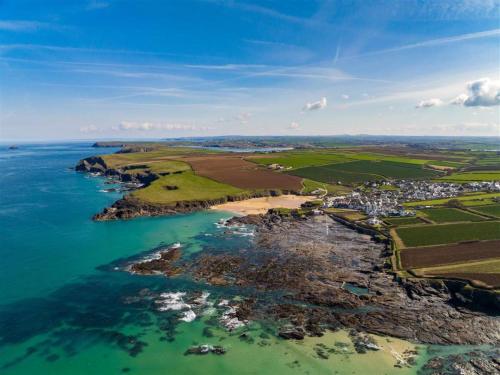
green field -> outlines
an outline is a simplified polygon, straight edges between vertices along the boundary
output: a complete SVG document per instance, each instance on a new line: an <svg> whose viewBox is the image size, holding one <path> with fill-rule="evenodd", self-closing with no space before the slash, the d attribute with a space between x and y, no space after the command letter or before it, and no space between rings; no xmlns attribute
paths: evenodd
<svg viewBox="0 0 500 375"><path fill-rule="evenodd" d="M465 241L478 240L491 240L500 239L500 221L484 221L482 222L448 224L405 227L397 228L396 233L407 247L414 247L453 243Z"/></svg>
<svg viewBox="0 0 500 375"><path fill-rule="evenodd" d="M470 172L454 173L448 176L441 177L440 180L451 181L461 182L474 181L500 181L500 171L474 171Z"/></svg>
<svg viewBox="0 0 500 375"><path fill-rule="evenodd" d="M392 217L388 218L385 218L384 221L390 224L399 226L404 225L425 224L425 222L424 222L417 217Z"/></svg>
<svg viewBox="0 0 500 375"><path fill-rule="evenodd" d="M259 156L249 157L248 160L256 163L265 165L278 164L286 167L295 168L299 168L337 163L341 163L352 160L342 154L308 151L303 152L283 152L271 157L265 156Z"/></svg>
<svg viewBox="0 0 500 375"><path fill-rule="evenodd" d="M162 204L170 204L182 201L197 201L222 199L228 196L236 196L248 193L247 191L203 177L195 175L193 172L189 171L178 174L173 174L159 178L145 188L135 191L131 195L143 201ZM168 190L166 186L177 187L175 190Z"/></svg>
<svg viewBox="0 0 500 375"><path fill-rule="evenodd" d="M387 178L409 179L424 178L431 178L436 176L437 172L425 169L423 169L421 165L389 161L378 161L362 160L351 162L334 164L330 164L322 166L301 168L291 171L290 174L318 181L330 183L339 181L345 184L358 183L370 180L377 180Z"/></svg>
<svg viewBox="0 0 500 375"><path fill-rule="evenodd" d="M406 203L404 205L405 207L426 206L434 206L445 205L449 200L454 199L458 200L466 206L488 205L493 203L493 198L500 197L500 193L478 193L476 194L472 194L451 198L438 199L432 200L418 201Z"/></svg>
<svg viewBox="0 0 500 375"><path fill-rule="evenodd" d="M500 218L500 204L496 204L497 205L472 206L470 209L477 211L481 213L493 216Z"/></svg>
<svg viewBox="0 0 500 375"><path fill-rule="evenodd" d="M437 223L455 222L468 221L472 221L472 222L485 220L485 218L462 210L455 208L433 208L431 209L427 209L420 211L429 219Z"/></svg>

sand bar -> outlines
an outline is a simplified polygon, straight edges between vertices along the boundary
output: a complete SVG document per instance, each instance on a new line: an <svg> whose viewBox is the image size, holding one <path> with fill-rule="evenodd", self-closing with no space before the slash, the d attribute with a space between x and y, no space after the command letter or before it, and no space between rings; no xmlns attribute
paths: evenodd
<svg viewBox="0 0 500 375"><path fill-rule="evenodd" d="M299 208L302 203L312 200L318 199L314 196L280 195L282 196L255 198L233 202L228 202L223 204L212 206L211 209L234 212L242 215L257 214L263 214L272 208Z"/></svg>

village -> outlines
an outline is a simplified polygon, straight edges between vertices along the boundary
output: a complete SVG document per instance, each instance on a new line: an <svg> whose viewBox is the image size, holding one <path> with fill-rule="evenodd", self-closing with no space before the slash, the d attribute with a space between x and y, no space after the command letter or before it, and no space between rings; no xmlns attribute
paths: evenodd
<svg viewBox="0 0 500 375"><path fill-rule="evenodd" d="M398 216L403 217L416 215L416 211L404 208L403 203L417 201L421 201L435 199L454 198L465 194L483 191L488 192L496 192L500 191L500 181L486 182L473 182L461 184L444 182L440 182L405 180L392 180L394 181L367 182L362 186L357 188L348 195L336 196L327 196L323 198L323 208L334 208L358 210L363 212L370 217L370 224L375 225L379 224L378 217L385 217ZM415 206L415 209L425 208L425 206Z"/></svg>

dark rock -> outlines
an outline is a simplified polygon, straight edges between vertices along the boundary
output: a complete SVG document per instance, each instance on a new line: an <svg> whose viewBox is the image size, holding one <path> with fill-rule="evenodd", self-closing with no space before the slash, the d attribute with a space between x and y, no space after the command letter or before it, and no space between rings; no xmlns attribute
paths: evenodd
<svg viewBox="0 0 500 375"><path fill-rule="evenodd" d="M305 336L305 331L301 328L282 328L278 333L280 337L286 339L303 340Z"/></svg>

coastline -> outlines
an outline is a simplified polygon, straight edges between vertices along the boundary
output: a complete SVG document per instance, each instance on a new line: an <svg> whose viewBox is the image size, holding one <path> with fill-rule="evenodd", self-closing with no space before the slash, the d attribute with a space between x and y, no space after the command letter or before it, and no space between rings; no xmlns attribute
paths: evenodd
<svg viewBox="0 0 500 375"><path fill-rule="evenodd" d="M248 215L265 214L269 209L278 208L295 209L300 208L301 204L316 198L315 196L303 196L287 194L287 195L252 198L239 201L227 202L210 207L211 210L215 210L231 212L240 215Z"/></svg>

